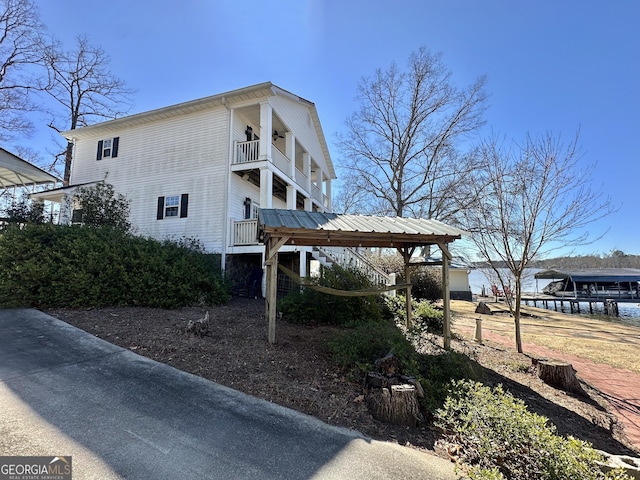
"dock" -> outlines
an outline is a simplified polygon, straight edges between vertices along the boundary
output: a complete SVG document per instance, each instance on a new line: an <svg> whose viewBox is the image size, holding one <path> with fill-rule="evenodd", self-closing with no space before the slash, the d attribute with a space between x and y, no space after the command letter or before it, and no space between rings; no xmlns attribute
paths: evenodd
<svg viewBox="0 0 640 480"><path fill-rule="evenodd" d="M609 315L618 316L618 303L631 303L640 304L640 298L620 298L612 296L610 297L560 297L548 295L523 294L521 298L521 303L537 307L541 305L546 309L552 309L548 306L553 305L553 310L563 312L566 310L565 305L567 306L570 313L585 313L594 314L594 310L600 310ZM587 304L589 308L582 308L580 304ZM602 309L598 308L598 304L602 304Z"/></svg>

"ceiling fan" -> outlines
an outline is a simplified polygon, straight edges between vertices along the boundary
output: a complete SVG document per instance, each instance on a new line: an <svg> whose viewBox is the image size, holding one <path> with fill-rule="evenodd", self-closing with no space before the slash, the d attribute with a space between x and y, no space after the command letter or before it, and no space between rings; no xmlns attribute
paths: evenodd
<svg viewBox="0 0 640 480"><path fill-rule="evenodd" d="M280 133L276 130L274 130L273 133L273 141L276 141L277 138L286 138L283 135L279 134Z"/></svg>

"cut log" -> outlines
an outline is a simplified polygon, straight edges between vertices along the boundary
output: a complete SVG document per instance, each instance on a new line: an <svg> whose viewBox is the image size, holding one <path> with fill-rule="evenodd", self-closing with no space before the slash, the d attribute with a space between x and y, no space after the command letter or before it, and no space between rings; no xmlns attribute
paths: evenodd
<svg viewBox="0 0 640 480"><path fill-rule="evenodd" d="M368 391L365 398L369 410L375 419L385 422L400 425L416 426L423 418L419 407L417 390L414 385L404 384L392 385L386 388L374 388Z"/></svg>
<svg viewBox="0 0 640 480"><path fill-rule="evenodd" d="M576 376L576 372L573 368L571 364L552 360L542 360L537 362L537 373L539 378L549 385L567 392L578 394L585 394Z"/></svg>

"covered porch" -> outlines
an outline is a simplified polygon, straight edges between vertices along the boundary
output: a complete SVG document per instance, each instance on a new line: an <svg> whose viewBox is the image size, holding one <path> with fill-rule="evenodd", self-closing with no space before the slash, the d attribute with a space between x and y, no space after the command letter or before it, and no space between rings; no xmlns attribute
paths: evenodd
<svg viewBox="0 0 640 480"><path fill-rule="evenodd" d="M270 343L276 343L276 298L278 254L279 249L285 245L308 246L332 246L394 248L403 256L405 278L408 285L406 298L407 322L411 323L411 311L410 260L416 248L429 245L437 245L442 252L442 282L444 313L444 348L449 349L451 340L449 290L449 265L452 259L448 244L460 239L466 232L434 220L414 219L395 217L382 217L351 215L342 215L331 213L273 209L260 209L258 213L258 237L265 246L266 286L266 315L268 319L268 339Z"/></svg>

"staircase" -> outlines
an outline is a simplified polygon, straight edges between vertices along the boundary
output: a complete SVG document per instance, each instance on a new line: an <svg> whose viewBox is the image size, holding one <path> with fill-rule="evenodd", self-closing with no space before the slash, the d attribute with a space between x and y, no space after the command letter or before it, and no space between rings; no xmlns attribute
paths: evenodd
<svg viewBox="0 0 640 480"><path fill-rule="evenodd" d="M352 248L346 247L314 247L312 254L313 258L319 261L321 265L329 267L335 263L345 268L350 267L358 269L366 275L374 285L379 286L392 284L391 277L371 264L367 258Z"/></svg>

